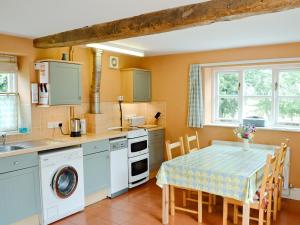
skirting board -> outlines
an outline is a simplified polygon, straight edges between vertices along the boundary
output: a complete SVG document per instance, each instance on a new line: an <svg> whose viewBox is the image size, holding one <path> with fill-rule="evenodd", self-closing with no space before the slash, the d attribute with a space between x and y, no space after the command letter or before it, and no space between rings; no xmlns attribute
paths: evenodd
<svg viewBox="0 0 300 225"><path fill-rule="evenodd" d="M283 190L282 197L285 198L289 199L296 200L300 201L300 188L292 188L288 190Z"/></svg>
<svg viewBox="0 0 300 225"><path fill-rule="evenodd" d="M37 225L41 224L39 222L39 217L38 215L34 215L30 217L17 222L10 225Z"/></svg>
<svg viewBox="0 0 300 225"><path fill-rule="evenodd" d="M149 179L153 179L157 177L156 176L158 172L158 170L151 170L149 174Z"/></svg>
<svg viewBox="0 0 300 225"><path fill-rule="evenodd" d="M97 192L93 194L89 195L85 197L85 205L86 207L90 205L98 202L106 198L107 198L107 192L108 194L107 190L102 190L104 191Z"/></svg>

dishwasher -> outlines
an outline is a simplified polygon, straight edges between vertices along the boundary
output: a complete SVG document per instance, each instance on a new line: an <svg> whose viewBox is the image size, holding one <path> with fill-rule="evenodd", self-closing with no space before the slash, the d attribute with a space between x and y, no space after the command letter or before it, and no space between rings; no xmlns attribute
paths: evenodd
<svg viewBox="0 0 300 225"><path fill-rule="evenodd" d="M109 140L110 144L110 189L108 195L108 197L113 198L122 194L128 191L128 142L126 137L122 137L118 138L114 138Z"/></svg>

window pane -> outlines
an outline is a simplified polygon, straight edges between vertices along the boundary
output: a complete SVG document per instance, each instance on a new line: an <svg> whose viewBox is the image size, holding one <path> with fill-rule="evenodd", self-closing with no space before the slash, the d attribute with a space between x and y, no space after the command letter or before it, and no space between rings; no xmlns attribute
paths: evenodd
<svg viewBox="0 0 300 225"><path fill-rule="evenodd" d="M0 73L0 92L8 92L8 74Z"/></svg>
<svg viewBox="0 0 300 225"><path fill-rule="evenodd" d="M16 95L8 95L4 94L6 95L0 95L0 132L15 131L17 130L18 126L18 111L17 104L18 96Z"/></svg>
<svg viewBox="0 0 300 225"><path fill-rule="evenodd" d="M279 122L285 122L300 123L300 98L281 98L283 97L279 98Z"/></svg>
<svg viewBox="0 0 300 225"><path fill-rule="evenodd" d="M270 69L248 69L244 71L244 95L249 96L271 96L272 94L272 70Z"/></svg>
<svg viewBox="0 0 300 225"><path fill-rule="evenodd" d="M244 112L243 116L246 117L261 117L269 121L271 120L272 101L272 99L270 98L262 98L246 97L244 103Z"/></svg>
<svg viewBox="0 0 300 225"><path fill-rule="evenodd" d="M238 95L239 74L238 72L237 72L219 72L218 75L219 93L219 95L231 95L235 96Z"/></svg>
<svg viewBox="0 0 300 225"><path fill-rule="evenodd" d="M219 101L219 118L222 119L237 120L238 118L238 98L220 98Z"/></svg>
<svg viewBox="0 0 300 225"><path fill-rule="evenodd" d="M279 74L279 95L282 96L300 96L300 70L287 70L285 71L281 71Z"/></svg>

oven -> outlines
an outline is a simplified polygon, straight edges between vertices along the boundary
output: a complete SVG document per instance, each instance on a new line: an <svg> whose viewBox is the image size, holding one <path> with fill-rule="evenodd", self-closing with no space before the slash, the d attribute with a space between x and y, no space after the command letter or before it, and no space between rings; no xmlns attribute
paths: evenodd
<svg viewBox="0 0 300 225"><path fill-rule="evenodd" d="M148 181L149 179L149 153L148 153L133 157L132 157L128 159L129 165L129 188L131 188L139 185Z"/></svg>
<svg viewBox="0 0 300 225"><path fill-rule="evenodd" d="M128 157L135 157L140 155L145 154L149 152L148 147L148 135L144 135L146 136L142 136L133 138L129 138L128 141Z"/></svg>

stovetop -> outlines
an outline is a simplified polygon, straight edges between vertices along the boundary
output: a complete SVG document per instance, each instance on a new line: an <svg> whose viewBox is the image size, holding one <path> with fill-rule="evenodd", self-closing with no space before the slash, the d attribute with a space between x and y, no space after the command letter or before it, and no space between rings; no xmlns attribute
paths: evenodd
<svg viewBox="0 0 300 225"><path fill-rule="evenodd" d="M140 128L134 127L112 127L114 128L109 128L109 130L119 131L128 132L128 138L135 138L148 135L148 133L147 129Z"/></svg>

